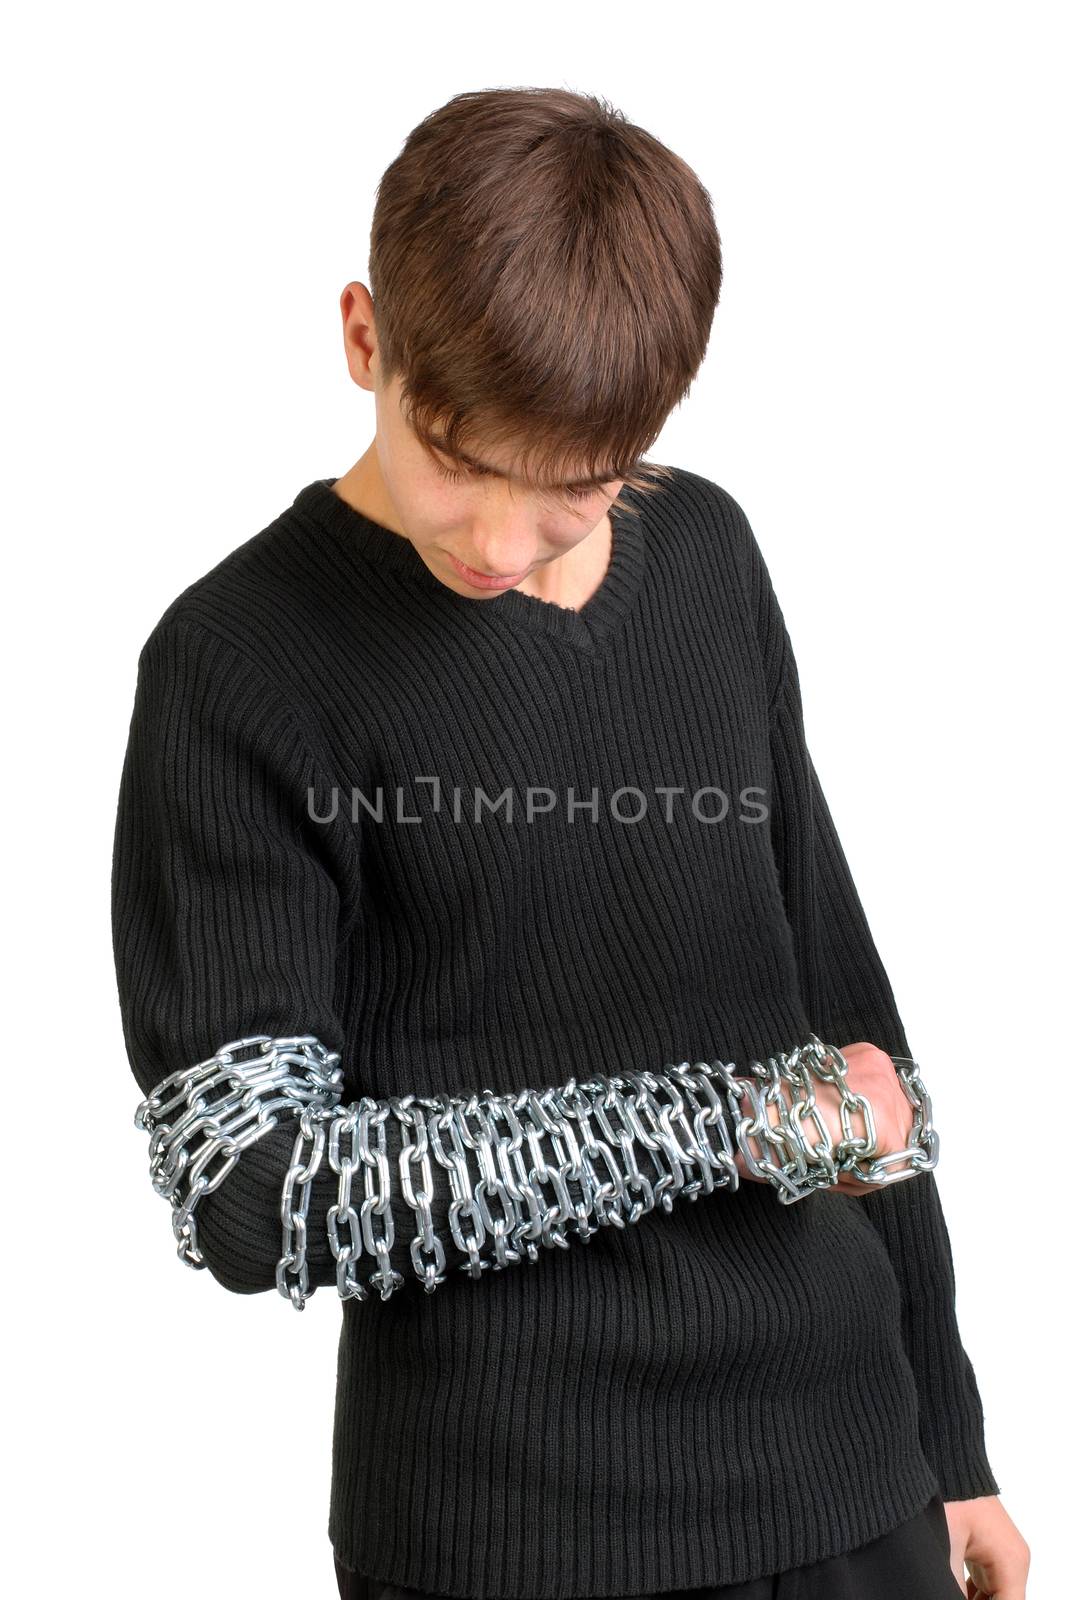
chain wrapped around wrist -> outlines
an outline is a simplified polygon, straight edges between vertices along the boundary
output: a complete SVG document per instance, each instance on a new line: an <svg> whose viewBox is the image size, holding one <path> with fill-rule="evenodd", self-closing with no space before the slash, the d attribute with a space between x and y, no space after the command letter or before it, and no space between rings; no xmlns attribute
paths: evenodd
<svg viewBox="0 0 1067 1600"><path fill-rule="evenodd" d="M826 1044L813 1033L808 1043L750 1064L751 1078L738 1079L731 1068L726 1080L739 1152L749 1169L775 1184L779 1202L790 1205L818 1188L832 1187L845 1171L858 1181L882 1187L928 1170L937 1164L940 1140L932 1124L930 1096L913 1059L891 1055L900 1085L914 1110L906 1146L901 1150L876 1157L877 1131L869 1099L852 1091L847 1081L848 1063L838 1047ZM844 1137L835 1144L818 1106L812 1075L834 1086L840 1101L839 1116ZM813 1145L806 1136L805 1123L814 1124L818 1139ZM752 1156L749 1139L757 1141L761 1155ZM863 1133L854 1131L853 1117L862 1119ZM768 1115L771 1105L778 1112L775 1120Z"/></svg>

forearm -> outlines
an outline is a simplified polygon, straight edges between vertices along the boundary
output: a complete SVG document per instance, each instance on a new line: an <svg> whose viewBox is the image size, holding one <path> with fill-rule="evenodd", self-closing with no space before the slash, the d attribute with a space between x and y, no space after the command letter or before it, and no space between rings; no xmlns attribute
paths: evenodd
<svg viewBox="0 0 1067 1600"><path fill-rule="evenodd" d="M226 1288L247 1294L276 1287L299 1307L305 1294L332 1282L344 1297L376 1290L384 1299L404 1282L419 1281L429 1292L455 1268L475 1277L589 1236L604 1225L632 1225L655 1206L670 1210L675 1200L738 1185L729 1103L715 1069L686 1063L659 1073L634 1073L515 1095L355 1101L343 1106L329 1092L286 1113L271 1105L279 1126L261 1127L210 1191L193 1197L195 1220L186 1224L194 1254ZM193 1142L189 1156L164 1148L171 1170L196 1169L196 1127L219 1143L219 1121L196 1103L186 1115L173 1104L174 1141ZM241 1089L242 1073L254 1087L260 1064L234 1060L249 1053L220 1051L225 1096L243 1127L251 1119L256 1088ZM181 1189L170 1203L189 1203Z"/></svg>
<svg viewBox="0 0 1067 1600"><path fill-rule="evenodd" d="M738 1186L739 1178L776 1183L779 1201L789 1204L830 1183L859 1186L853 1119L845 1115L845 1097L861 1110L859 1133L865 1165L879 1150L871 1104L845 1084L849 1063L838 1049L816 1040L755 1066L758 1076L739 1075L733 1063L699 1063L517 1094L340 1101L340 1059L309 1037L242 1040L165 1084L138 1111L144 1126L152 1128L156 1180L174 1205L181 1253L234 1292L255 1293L275 1287L300 1309L307 1293L331 1283L342 1297L387 1296L413 1279L430 1293L456 1268L475 1278L591 1235L605 1225L630 1226L657 1205L668 1212L676 1199ZM859 1044L853 1063L868 1091L872 1072L894 1073L889 1060Z"/></svg>

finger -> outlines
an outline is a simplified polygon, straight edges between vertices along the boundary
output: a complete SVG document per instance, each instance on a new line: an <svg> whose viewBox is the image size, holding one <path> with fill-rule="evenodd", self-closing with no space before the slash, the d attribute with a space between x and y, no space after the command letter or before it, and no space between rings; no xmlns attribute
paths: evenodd
<svg viewBox="0 0 1067 1600"><path fill-rule="evenodd" d="M998 1559L994 1561L976 1564L975 1569L978 1575L976 1600L1025 1600L1026 1576L1025 1567L1007 1559Z"/></svg>
<svg viewBox="0 0 1067 1600"><path fill-rule="evenodd" d="M952 1572L961 1593L970 1600L968 1585L969 1580L961 1556L958 1560L954 1560L950 1563Z"/></svg>

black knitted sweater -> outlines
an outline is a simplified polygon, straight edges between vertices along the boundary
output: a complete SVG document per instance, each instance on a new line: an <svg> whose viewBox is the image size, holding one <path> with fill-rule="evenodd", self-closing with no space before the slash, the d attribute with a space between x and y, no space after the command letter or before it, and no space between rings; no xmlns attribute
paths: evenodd
<svg viewBox="0 0 1067 1600"><path fill-rule="evenodd" d="M795 658L766 567L742 508L714 482L677 468L670 488L650 498L626 488L613 508L611 565L592 599L576 611L515 591L465 598L438 581L408 540L350 508L324 479L172 602L143 646L119 802L113 880L115 953L126 1045L139 1090L249 1034L311 1034L341 1055L348 1098L514 1091L688 1061L749 1063L817 1037L912 1053L807 748ZM527 1600L629 1595L738 1582L844 1552L902 1523L939 1491L947 1501L999 1492L985 1452L980 1394L957 1328L952 1253L931 1171L857 1199L833 1188L782 1206L770 1186L748 1180L474 1279L454 1268L431 1295L415 1279L401 1229L392 1256L408 1281L392 1297L342 1302L328 1534L344 1565L433 1594ZM250 1148L198 1212L200 1244L213 1277L232 1292L273 1291L280 1247L279 1190L294 1138L288 1121ZM324 1219L337 1183L324 1162L310 1200L309 1263L318 1294L336 1291ZM475 809L511 788L514 809ZM936 1065L923 1074L936 1103Z"/></svg>

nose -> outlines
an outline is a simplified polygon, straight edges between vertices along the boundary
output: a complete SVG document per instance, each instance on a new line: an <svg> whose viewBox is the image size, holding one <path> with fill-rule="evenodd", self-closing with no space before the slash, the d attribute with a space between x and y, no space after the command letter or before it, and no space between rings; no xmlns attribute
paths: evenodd
<svg viewBox="0 0 1067 1600"><path fill-rule="evenodd" d="M485 576L498 579L521 576L529 569L537 555L537 541L528 533L516 533L510 536L498 524L491 533L473 538L469 555L460 558L474 570Z"/></svg>

